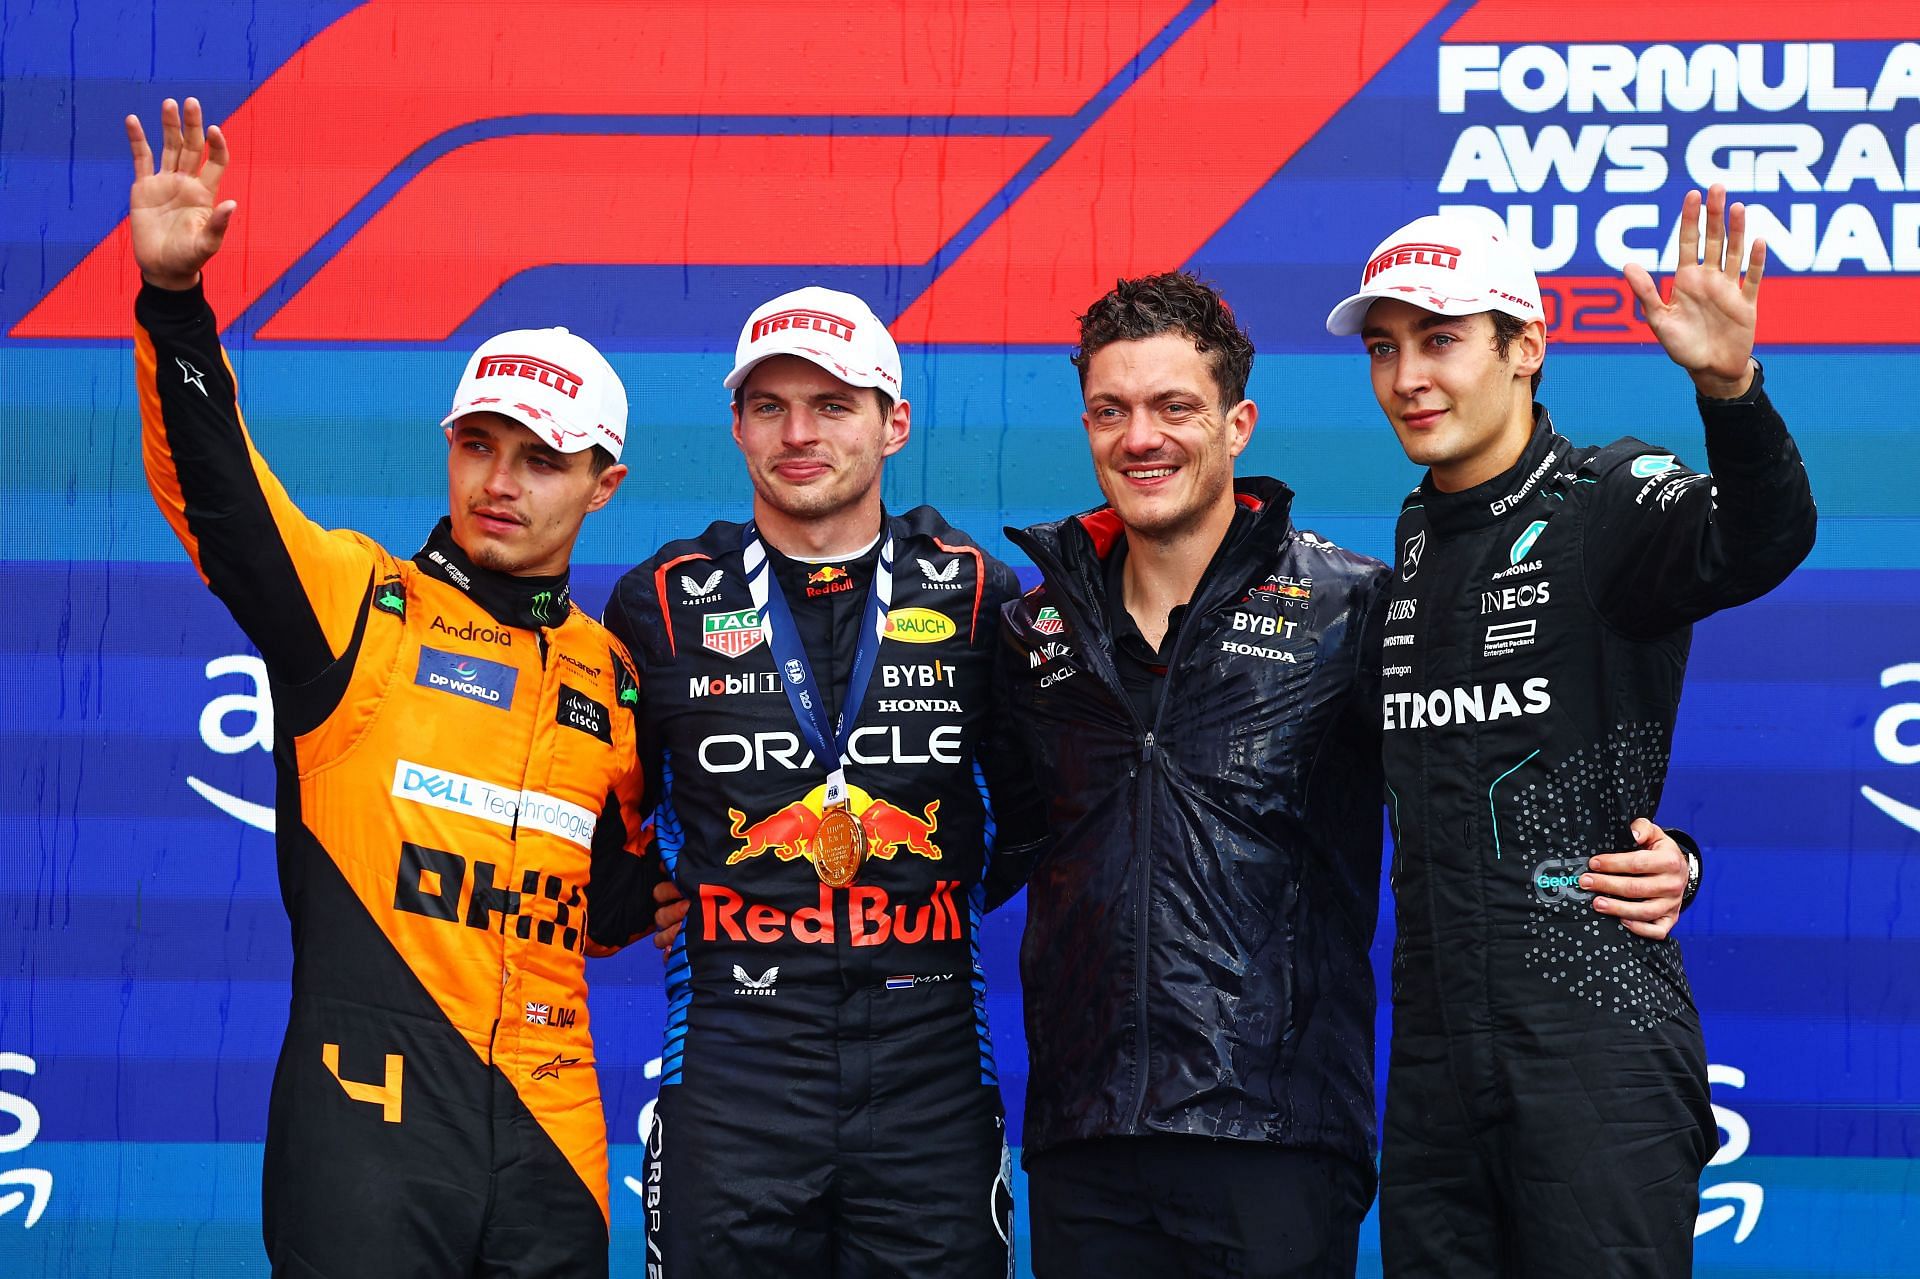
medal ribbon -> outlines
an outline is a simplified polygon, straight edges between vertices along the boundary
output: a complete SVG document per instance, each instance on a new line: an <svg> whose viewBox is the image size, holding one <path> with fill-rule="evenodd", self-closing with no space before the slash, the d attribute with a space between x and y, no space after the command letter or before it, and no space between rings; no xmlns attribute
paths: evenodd
<svg viewBox="0 0 1920 1279"><path fill-rule="evenodd" d="M884 539L875 569L845 698L837 719L830 724L825 703L784 595L754 524L748 523L743 532L743 566L760 623L803 738L817 760L831 762L824 807L847 803L845 773L848 745L879 654L891 598L893 542L890 534Z"/></svg>

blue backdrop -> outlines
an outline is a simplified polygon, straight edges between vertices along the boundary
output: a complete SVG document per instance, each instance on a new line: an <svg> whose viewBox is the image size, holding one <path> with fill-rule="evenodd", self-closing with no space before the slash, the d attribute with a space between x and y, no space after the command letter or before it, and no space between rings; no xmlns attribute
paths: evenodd
<svg viewBox="0 0 1920 1279"><path fill-rule="evenodd" d="M1615 283L1624 254L1657 257L1687 186L1725 177L1778 235L1760 320L1770 390L1802 444L1821 508L1820 542L1807 565L1768 599L1700 626L1662 820L1695 830L1709 850L1709 885L1680 927L1710 1050L1725 1147L1704 1180L1698 1270L1707 1276L1920 1275L1920 861L1920 520L1912 398L1920 353L1920 19L1775 5L1754 17L1676 3L1544 15L1505 1L1316 7L1316 18L1257 3L973 6L856 6L832 39L875 40L841 84L797 68L785 97L733 68L811 62L806 50L739 50L660 73L694 46L689 18L559 5L534 29L506 5L0 2L0 389L8 464L0 468L0 553L9 618L0 647L0 1274L259 1274L258 1177L268 1084L285 1017L290 954L269 837L271 713L252 651L198 581L144 489L127 328L135 276L116 238L128 175L119 117L197 91L242 154L227 190L242 206L216 293L256 441L310 515L411 551L445 505L439 420L472 343L497 328L564 322L607 348L633 395L632 479L581 540L577 597L596 610L620 570L748 501L719 389L740 319L764 295L808 281L862 290L904 335L915 435L884 481L892 507L928 501L1010 559L1002 529L1094 503L1068 346L1073 316L1115 273L1189 264L1218 280L1260 347L1251 390L1263 417L1242 471L1287 479L1301 525L1385 558L1398 497L1414 479L1371 399L1361 357L1318 325L1384 231L1443 202L1487 204L1532 238L1556 314L1543 398L1576 438L1636 434L1704 462L1686 379L1642 335ZM640 1273L639 1146L663 1018L658 957L649 947L594 965L592 1002L613 1148L615 1273ZM1024 1089L1015 904L988 920L984 951L996 1048L1015 1125ZM636 84L566 79L620 40ZM463 60L491 46L524 55L531 70ZM798 176L742 191L744 163ZM733 4L756 24L777 44L787 18Z"/></svg>

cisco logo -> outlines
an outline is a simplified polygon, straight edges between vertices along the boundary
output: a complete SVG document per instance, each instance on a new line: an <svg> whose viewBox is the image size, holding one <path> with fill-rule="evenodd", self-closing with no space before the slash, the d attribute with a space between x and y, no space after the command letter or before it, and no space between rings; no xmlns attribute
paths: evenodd
<svg viewBox="0 0 1920 1279"><path fill-rule="evenodd" d="M1874 722L1873 741L1879 756L1888 763L1898 765L1920 764L1920 731L1903 737L1902 730L1911 724L1920 723L1920 702L1910 701L1895 704L1885 709ZM1909 829L1920 831L1920 808L1892 797L1871 786L1862 785L1861 795L1883 813ZM1920 662L1895 665L1882 671L1880 678L1881 687L1886 690L1902 684L1920 684Z"/></svg>

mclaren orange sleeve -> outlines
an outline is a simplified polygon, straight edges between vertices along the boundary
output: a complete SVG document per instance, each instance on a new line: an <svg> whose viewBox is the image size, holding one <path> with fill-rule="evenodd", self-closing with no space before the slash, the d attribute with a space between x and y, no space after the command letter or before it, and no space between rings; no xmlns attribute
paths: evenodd
<svg viewBox="0 0 1920 1279"><path fill-rule="evenodd" d="M254 447L239 409L235 374L220 343L216 321L200 287L175 292L144 284L136 302L135 357L142 418L143 461L153 496L210 589L224 603L280 681L297 686L325 672L347 648L366 608L375 562L375 548L357 534L324 531L297 508Z"/></svg>

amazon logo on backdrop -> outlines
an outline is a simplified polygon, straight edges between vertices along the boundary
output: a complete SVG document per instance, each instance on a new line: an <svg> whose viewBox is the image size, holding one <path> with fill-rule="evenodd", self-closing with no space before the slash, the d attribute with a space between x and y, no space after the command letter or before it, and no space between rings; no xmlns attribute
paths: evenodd
<svg viewBox="0 0 1920 1279"><path fill-rule="evenodd" d="M253 747L271 755L274 737L274 717L266 669L262 658L245 654L231 654L210 659L204 671L209 680L239 677L246 680L246 688L215 695L202 710L197 724L204 745L223 755L240 754ZM188 786L220 811L248 825L270 833L276 829L274 809L229 793L190 774L186 779Z"/></svg>
<svg viewBox="0 0 1920 1279"><path fill-rule="evenodd" d="M1902 728L1920 721L1920 701L1907 701L1887 707L1874 722L1873 741L1879 757L1892 765L1920 765L1920 739L1902 736ZM1920 806L1896 798L1868 785L1861 785L1860 790L1863 797L1887 816L1912 830L1920 831ZM1920 684L1920 661L1893 665L1880 672L1880 686L1888 690L1902 684Z"/></svg>

